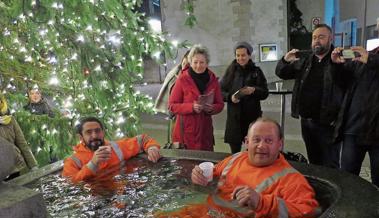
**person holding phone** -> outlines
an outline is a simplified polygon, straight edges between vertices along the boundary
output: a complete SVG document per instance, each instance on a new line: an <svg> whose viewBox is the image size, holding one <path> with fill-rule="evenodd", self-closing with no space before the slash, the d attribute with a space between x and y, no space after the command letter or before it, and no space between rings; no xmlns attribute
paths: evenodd
<svg viewBox="0 0 379 218"><path fill-rule="evenodd" d="M74 184L83 181L89 181L100 177L108 173L110 169L117 167L121 169L125 165L125 161L138 154L144 151L146 152L149 160L156 163L160 158L160 147L155 140L144 134L129 138L125 138L115 141L109 141L104 139L105 134L103 125L100 120L94 117L87 117L80 120L80 122L77 127L77 132L80 138L80 143L74 147L74 154L71 156L65 159L62 175L69 178Z"/></svg>
<svg viewBox="0 0 379 218"><path fill-rule="evenodd" d="M255 65L251 58L253 50L252 46L246 42L238 42L234 48L234 52L235 58L228 67L220 83L224 101L227 102L227 117L225 129L224 142L229 144L233 154L241 151L241 146L244 141L250 123L261 117L262 113L260 102L268 97L268 92L267 81L261 69Z"/></svg>
<svg viewBox="0 0 379 218"><path fill-rule="evenodd" d="M379 47L369 52L362 47L356 46L350 48L353 52L358 54L356 57L347 59L340 53L345 49L336 47L332 53L332 61L339 65L332 69L341 73L346 77L350 78L350 85L348 91L346 92L344 104L341 110L336 123L335 137L341 146L340 161L340 167L341 169L359 176L362 164L367 152L370 158L371 178L373 184L379 187L379 110L378 106L379 98Z"/></svg>
<svg viewBox="0 0 379 218"><path fill-rule="evenodd" d="M331 53L334 48L332 44L333 37L332 30L327 24L318 24L312 32L312 43L311 45L313 53L302 59L296 57L297 49L293 49L285 54L283 58L277 64L275 74L283 80L295 79L291 104L292 116L301 119L301 129L307 152L307 156L311 164L322 165L337 168L339 167L339 146L335 144L333 139L334 127L340 107L342 103L346 87L345 87L343 79L340 75L332 75L332 69Z"/></svg>

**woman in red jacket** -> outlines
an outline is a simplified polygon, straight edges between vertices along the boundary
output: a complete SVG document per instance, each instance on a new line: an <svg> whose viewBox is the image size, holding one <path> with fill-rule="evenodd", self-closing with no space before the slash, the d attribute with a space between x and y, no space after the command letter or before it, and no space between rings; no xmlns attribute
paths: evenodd
<svg viewBox="0 0 379 218"><path fill-rule="evenodd" d="M191 48L188 58L190 66L184 69L182 73L176 82L169 99L169 110L177 116L177 121L173 133L173 142L184 143L187 149L213 151L214 140L212 120L211 116L222 111L224 105L219 83L214 73L208 69L209 55L207 48L201 45L196 45Z"/></svg>

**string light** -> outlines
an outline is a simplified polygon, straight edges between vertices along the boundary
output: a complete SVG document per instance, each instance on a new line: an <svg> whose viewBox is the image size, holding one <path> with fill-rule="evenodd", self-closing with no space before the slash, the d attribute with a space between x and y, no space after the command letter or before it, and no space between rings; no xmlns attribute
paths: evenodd
<svg viewBox="0 0 379 218"><path fill-rule="evenodd" d="M118 1L114 7L119 10L131 11L135 15L132 19L127 16L120 20L116 10L104 10L100 13L105 17L98 16L88 20L81 19L81 12L67 11L71 3L58 0L50 1L47 6L43 1L32 0L23 12L11 20L14 24L18 24L22 31L15 31L13 24L11 28L3 27L1 32L8 40L0 45L0 51L5 53L5 61L20 61L24 64L28 74L18 78L28 85L35 79L46 78L46 81L37 81L43 84L43 89L54 88L54 93L49 94L60 107L68 110L68 117L74 119L75 125L83 112L94 111L101 116L106 115L108 123L114 123L121 126L117 131L118 136L122 136L126 130L135 131L137 126L121 125L130 119L137 119L140 111L153 110L152 98L141 94L140 91L134 91L132 81L143 79L143 56L151 54L154 47L153 57L160 59L162 47L161 43L165 40L159 29L161 24L155 20L149 22L150 26L144 26L145 13L140 17L133 8L137 1ZM84 0L77 4L89 4L90 8L97 7L103 7L108 2L100 0ZM46 14L54 12L54 16L42 16L34 14L39 7L49 10ZM111 29L97 22L105 19L115 24ZM51 128L49 123L46 134L60 134L60 129ZM106 92L112 92L111 96L105 103L96 100L110 95ZM91 104L80 105L76 103L90 100L96 101ZM15 83L9 83L6 90L16 89ZM61 29L68 29L76 34L67 36L68 32ZM115 114L111 111L121 109L126 111ZM130 81L124 83L120 78L127 78L131 77ZM167 43L176 47L178 42ZM31 129L32 134L36 134L36 129ZM110 78L116 78L111 82L106 79ZM35 70L36 66L41 69Z"/></svg>

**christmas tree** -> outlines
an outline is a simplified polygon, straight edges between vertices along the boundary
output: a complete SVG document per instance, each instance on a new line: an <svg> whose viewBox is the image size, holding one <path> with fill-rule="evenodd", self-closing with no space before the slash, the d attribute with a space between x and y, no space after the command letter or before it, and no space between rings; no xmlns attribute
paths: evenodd
<svg viewBox="0 0 379 218"><path fill-rule="evenodd" d="M140 82L143 77L143 60L147 57L160 57L162 53L169 56L175 48L171 43L166 41L163 34L152 32L147 24L145 15L137 10L142 1L137 0L23 0L19 1L7 0L0 0L0 89L6 95L13 113L23 130L26 139L31 145L41 164L47 163L50 154L62 158L66 156L71 149L69 145L73 145L77 141L75 135L75 127L80 117L93 115L100 118L105 124L107 136L111 138L119 138L125 135L135 135L139 129L139 115L143 112L152 112L153 105L150 98L134 90L132 84ZM28 88L36 86L43 91L45 96L51 97L57 108L55 117L51 118L46 115L33 115L21 108L27 101L26 93ZM70 111L69 115L63 116L60 110Z"/></svg>

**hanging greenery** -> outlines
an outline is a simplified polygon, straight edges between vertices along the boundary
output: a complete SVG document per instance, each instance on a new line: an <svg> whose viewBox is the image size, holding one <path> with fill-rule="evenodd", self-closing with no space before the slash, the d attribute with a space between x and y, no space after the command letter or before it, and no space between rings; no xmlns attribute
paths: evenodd
<svg viewBox="0 0 379 218"><path fill-rule="evenodd" d="M159 33L152 32L147 23L145 15L136 9L141 5L141 0L82 0L78 1L48 0L22 0L18 1L0 0L0 88L7 96L17 119L24 132L26 139L30 143L40 162L46 163L46 154L52 154L57 157L61 158L67 155L71 149L67 146L77 143L73 130L79 118L85 116L95 116L100 118L106 126L108 137L117 138L134 135L139 131L140 121L140 114L144 112L152 113L153 104L150 97L135 91L133 87L133 83L140 82L143 77L143 61L146 56L159 57L162 52L169 57L177 47L165 40L165 36ZM37 85L56 105L58 115L54 118L31 114L22 110L22 106L27 103L26 90ZM62 110L70 112L64 117L60 114Z"/></svg>
<svg viewBox="0 0 379 218"><path fill-rule="evenodd" d="M306 28L303 23L303 19L301 18L303 14L298 8L296 2L296 0L290 0L289 3L289 9L290 7L289 14L289 25L290 33L307 33L309 32Z"/></svg>
<svg viewBox="0 0 379 218"><path fill-rule="evenodd" d="M186 14L186 16L185 25L191 27L189 28L193 28L197 23L197 20L195 16L194 15L194 5L192 0L187 0L184 5L184 11Z"/></svg>

